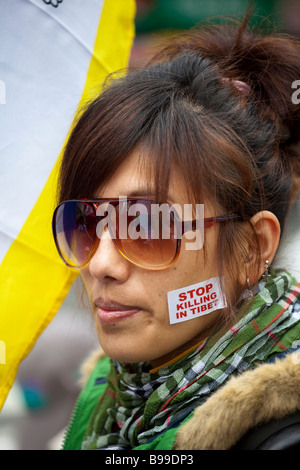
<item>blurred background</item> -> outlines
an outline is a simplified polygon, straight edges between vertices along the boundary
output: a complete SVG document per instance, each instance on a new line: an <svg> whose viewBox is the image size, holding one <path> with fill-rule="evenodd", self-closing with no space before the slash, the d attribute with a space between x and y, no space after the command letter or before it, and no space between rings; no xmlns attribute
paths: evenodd
<svg viewBox="0 0 300 470"><path fill-rule="evenodd" d="M98 346L98 342L80 280L78 278L74 284L66 300L54 319L39 338L34 348L20 366L17 378L0 415L0 450L37 450L56 449L60 447L61 439L80 389L77 383L80 365L87 355ZM130 60L132 65L140 65L145 62L153 50L168 34L189 28L217 15L234 16L242 16L246 9L247 0L176 0L137 0L136 36ZM266 17L281 31L300 35L300 0L257 0L256 16L253 21ZM295 242L296 233L299 229L300 210L298 205L294 209L286 239L286 249L292 251L292 247ZM277 258L279 265L281 255Z"/></svg>
<svg viewBox="0 0 300 470"><path fill-rule="evenodd" d="M247 0L228 0L226 1L218 0L137 0L136 33L136 38L131 58L133 64L142 64L152 51L166 35L182 30L191 28L196 24L209 20L217 21L214 17L221 15L226 17L231 16L242 17L246 9L248 4ZM254 23L266 18L277 27L278 30L298 35L300 35L300 0L255 0L255 15L252 21Z"/></svg>

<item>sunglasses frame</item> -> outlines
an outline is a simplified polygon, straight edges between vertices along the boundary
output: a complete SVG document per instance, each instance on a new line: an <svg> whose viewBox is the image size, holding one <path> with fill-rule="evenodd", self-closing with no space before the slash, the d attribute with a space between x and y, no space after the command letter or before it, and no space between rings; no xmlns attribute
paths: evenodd
<svg viewBox="0 0 300 470"><path fill-rule="evenodd" d="M94 238L90 252L87 261L79 266L75 266L67 262L61 251L57 237L56 224L56 216L60 207L65 204L70 202L75 203L86 203L94 209L96 221L95 228L97 224L103 217L96 214L98 206L103 203L110 203L115 207L124 201L120 198L102 198L100 199L74 199L63 201L55 208L52 220L52 232L57 251L64 264L71 268L80 270L88 265L98 248L100 240L97 235L95 230ZM180 253L181 245L181 238L176 238L176 251L174 257L169 263L159 266L145 266L131 259L121 248L118 243L120 239L112 236L109 224L107 224L110 235L113 242L119 253L126 259L133 264L144 269L151 270L163 270L169 268L177 259ZM234 214L230 215L204 218L204 228L212 228L214 224L241 219L240 215ZM191 227L187 228L186 229L185 222L180 219L176 211L173 207L171 203L167 202L168 205L174 209L176 225L178 223L180 232L183 236L186 231L196 230L197 219L191 221ZM155 200L147 197L128 197L125 201L128 202L134 201L138 202L143 201L151 202L155 203Z"/></svg>

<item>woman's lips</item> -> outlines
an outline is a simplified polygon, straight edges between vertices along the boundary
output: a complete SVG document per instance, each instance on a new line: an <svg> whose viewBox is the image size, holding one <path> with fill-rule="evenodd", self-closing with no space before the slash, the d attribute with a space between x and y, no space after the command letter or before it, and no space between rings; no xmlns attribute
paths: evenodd
<svg viewBox="0 0 300 470"><path fill-rule="evenodd" d="M105 301L102 299L97 299L95 303L97 310L97 314L99 319L101 323L109 325L115 323L131 316L137 313L141 310L139 307L131 306L126 306L113 301Z"/></svg>

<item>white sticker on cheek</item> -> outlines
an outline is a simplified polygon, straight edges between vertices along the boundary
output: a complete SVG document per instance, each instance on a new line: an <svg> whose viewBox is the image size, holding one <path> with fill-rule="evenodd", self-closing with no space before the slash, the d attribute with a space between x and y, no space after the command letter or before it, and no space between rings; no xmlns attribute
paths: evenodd
<svg viewBox="0 0 300 470"><path fill-rule="evenodd" d="M220 279L217 277L202 282L179 289L169 292L168 293L168 303L170 324L178 323L209 314L216 310L224 308L227 306L225 295L222 291L220 283Z"/></svg>

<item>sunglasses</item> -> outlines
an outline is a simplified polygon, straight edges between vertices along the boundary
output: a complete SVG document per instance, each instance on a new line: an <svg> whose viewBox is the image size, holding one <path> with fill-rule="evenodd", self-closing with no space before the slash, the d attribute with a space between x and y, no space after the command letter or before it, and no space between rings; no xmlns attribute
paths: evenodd
<svg viewBox="0 0 300 470"><path fill-rule="evenodd" d="M197 219L184 222L172 204L165 203L159 207L159 211L154 211L158 206L153 199L141 198L113 198L109 199L85 200L86 199L64 201L57 206L53 214L52 227L56 247L61 258L68 267L80 269L84 268L91 260L97 249L104 230L108 229L110 237L120 254L133 264L146 269L155 270L167 269L179 256L181 245L181 238L188 231L194 231L198 228L211 228L217 223L238 219L239 215L232 215ZM202 246L203 244L203 235L202 231Z"/></svg>

